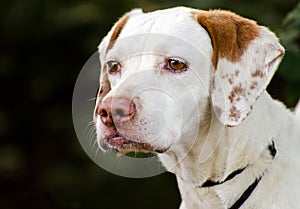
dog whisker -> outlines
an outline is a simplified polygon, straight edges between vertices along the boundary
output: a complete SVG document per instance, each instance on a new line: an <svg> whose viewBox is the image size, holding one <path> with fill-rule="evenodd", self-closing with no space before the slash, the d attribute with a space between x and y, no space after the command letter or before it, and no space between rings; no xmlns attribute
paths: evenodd
<svg viewBox="0 0 300 209"><path fill-rule="evenodd" d="M94 160L96 160L98 154L100 149L100 147L97 147L94 157Z"/></svg>
<svg viewBox="0 0 300 209"><path fill-rule="evenodd" d="M86 100L89 102L91 101L94 101L98 98L95 97L90 99Z"/></svg>

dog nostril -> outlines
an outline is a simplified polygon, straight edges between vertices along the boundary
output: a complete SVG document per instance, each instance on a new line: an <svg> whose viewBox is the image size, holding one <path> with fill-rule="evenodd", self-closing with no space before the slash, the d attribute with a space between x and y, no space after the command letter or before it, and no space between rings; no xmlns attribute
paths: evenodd
<svg viewBox="0 0 300 209"><path fill-rule="evenodd" d="M131 122L133 121L136 114L136 108L135 103L131 100L130 100L123 98L116 98L113 100L112 98L108 98L108 99L101 103L99 107L97 108L96 113L96 114L100 116L100 119L104 125L108 127L111 126L122 123Z"/></svg>
<svg viewBox="0 0 300 209"><path fill-rule="evenodd" d="M100 117L100 119L104 125L108 127L113 126L114 123L112 117L110 109L101 108L97 113Z"/></svg>
<svg viewBox="0 0 300 209"><path fill-rule="evenodd" d="M115 114L116 115L122 117L126 116L126 113L125 115L124 110L120 109L116 109Z"/></svg>
<svg viewBox="0 0 300 209"><path fill-rule="evenodd" d="M99 115L103 117L108 117L108 114L106 110L104 109L103 109L99 111Z"/></svg>

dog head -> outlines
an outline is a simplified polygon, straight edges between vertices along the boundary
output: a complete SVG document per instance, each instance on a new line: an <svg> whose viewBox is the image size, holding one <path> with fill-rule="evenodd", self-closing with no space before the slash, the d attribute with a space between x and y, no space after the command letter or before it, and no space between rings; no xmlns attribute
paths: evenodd
<svg viewBox="0 0 300 209"><path fill-rule="evenodd" d="M102 41L99 47L101 70L100 86L95 107L94 117L100 147L106 150L111 148L121 153L136 151L163 153L176 143L197 136L200 123L206 120L207 114L212 112L224 126L237 126L247 117L256 101L265 89L277 68L284 54L284 50L275 35L266 28L258 25L253 21L241 17L231 12L217 10L209 11L203 11L180 7L148 13L144 13L140 10L134 10L121 18Z"/></svg>

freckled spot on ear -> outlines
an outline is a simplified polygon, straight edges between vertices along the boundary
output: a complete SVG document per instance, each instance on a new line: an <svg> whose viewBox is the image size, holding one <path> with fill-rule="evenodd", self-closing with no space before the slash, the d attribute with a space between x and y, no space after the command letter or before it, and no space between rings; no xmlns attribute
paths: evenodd
<svg viewBox="0 0 300 209"><path fill-rule="evenodd" d="M229 84L233 84L233 79L231 78L228 79Z"/></svg>
<svg viewBox="0 0 300 209"><path fill-rule="evenodd" d="M239 110L234 106L232 106L230 110L230 114L229 117L236 121L238 121L238 119L239 119L241 114Z"/></svg>
<svg viewBox="0 0 300 209"><path fill-rule="evenodd" d="M235 72L235 76L238 77L240 72L238 71L240 70L236 70Z"/></svg>
<svg viewBox="0 0 300 209"><path fill-rule="evenodd" d="M234 92L232 90L230 94L228 97L229 100L231 104L233 103L234 99L235 95L236 96Z"/></svg>
<svg viewBox="0 0 300 209"><path fill-rule="evenodd" d="M232 104L237 96L241 96L244 97L246 96L245 89L240 86L235 86L232 90L229 96L228 97L229 100L231 104Z"/></svg>
<svg viewBox="0 0 300 209"><path fill-rule="evenodd" d="M236 93L234 94L245 96L245 89L240 86L242 85L234 87L232 91Z"/></svg>
<svg viewBox="0 0 300 209"><path fill-rule="evenodd" d="M264 75L264 74L261 70L257 69L254 73L251 74L252 77L258 77L262 78Z"/></svg>
<svg viewBox="0 0 300 209"><path fill-rule="evenodd" d="M250 87L251 90L255 89L256 87L257 89L258 83L255 81L253 81Z"/></svg>

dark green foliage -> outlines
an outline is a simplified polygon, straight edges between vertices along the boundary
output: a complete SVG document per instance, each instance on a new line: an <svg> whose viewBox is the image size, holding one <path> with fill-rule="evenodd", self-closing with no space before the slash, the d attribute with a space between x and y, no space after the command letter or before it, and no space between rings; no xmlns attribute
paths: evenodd
<svg viewBox="0 0 300 209"><path fill-rule="evenodd" d="M285 58L282 63L279 73L282 76L286 83L286 87L284 93L286 96L285 100L286 100L288 104L295 104L298 100L300 96L300 3L290 12L289 12L283 21L283 28L281 29L280 36L282 42L286 48L286 54Z"/></svg>

